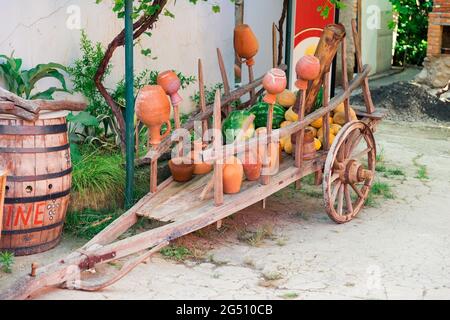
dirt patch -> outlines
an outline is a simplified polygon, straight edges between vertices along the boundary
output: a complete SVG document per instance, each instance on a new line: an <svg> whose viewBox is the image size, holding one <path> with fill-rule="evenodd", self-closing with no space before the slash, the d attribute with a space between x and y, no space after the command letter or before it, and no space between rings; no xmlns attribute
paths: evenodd
<svg viewBox="0 0 450 320"><path fill-rule="evenodd" d="M450 105L440 100L426 91L425 89L415 84L406 82L397 82L387 86L383 86L371 90L373 100L376 107L388 109L388 119L396 121L415 121L419 120L423 121L450 122ZM363 95L361 94L351 98L351 104L364 105Z"/></svg>

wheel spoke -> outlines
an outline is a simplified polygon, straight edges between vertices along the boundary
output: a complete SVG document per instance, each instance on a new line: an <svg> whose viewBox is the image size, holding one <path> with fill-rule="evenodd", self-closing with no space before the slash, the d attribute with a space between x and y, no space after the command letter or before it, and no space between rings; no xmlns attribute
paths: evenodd
<svg viewBox="0 0 450 320"><path fill-rule="evenodd" d="M343 211L344 193L344 186L342 183L339 188L338 195L338 204L337 211L339 215L342 215Z"/></svg>
<svg viewBox="0 0 450 320"><path fill-rule="evenodd" d="M372 149L372 147L369 147L355 154L350 156L351 159L356 159L358 160L365 155L369 153Z"/></svg>
<svg viewBox="0 0 450 320"><path fill-rule="evenodd" d="M352 214L353 212L353 208L351 196L350 191L348 185L349 184L345 184L344 186L344 190L346 203L347 209L349 214Z"/></svg>
<svg viewBox="0 0 450 320"><path fill-rule="evenodd" d="M332 193L331 196L331 205L334 206L334 202L335 203L338 192L342 183L343 182L339 181L336 184L335 188L334 188Z"/></svg>
<svg viewBox="0 0 450 320"><path fill-rule="evenodd" d="M355 184L350 184L350 185L352 188L357 194L359 198L363 198L363 194L361 192L357 187Z"/></svg>
<svg viewBox="0 0 450 320"><path fill-rule="evenodd" d="M331 176L331 180L330 182L332 183L336 181L340 176L339 173L335 173Z"/></svg>

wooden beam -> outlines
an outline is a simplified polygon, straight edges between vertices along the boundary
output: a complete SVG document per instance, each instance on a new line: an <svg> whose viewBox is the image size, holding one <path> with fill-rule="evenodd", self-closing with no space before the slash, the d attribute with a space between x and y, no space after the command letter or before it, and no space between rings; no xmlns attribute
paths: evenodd
<svg viewBox="0 0 450 320"><path fill-rule="evenodd" d="M221 101L222 106L230 103L238 99L249 92L253 89L258 87L262 85L263 76L253 82L248 84L233 91L228 96L226 95L222 96ZM206 107L206 112L200 112L194 115L185 125L181 126L187 130L190 130L194 128L194 122L199 121L208 120L212 116L213 112L214 104L211 104ZM172 144L171 137L166 137L155 149L148 152L144 158L152 159L156 157L157 158L169 150ZM282 65L278 67L283 70L287 69L287 65Z"/></svg>
<svg viewBox="0 0 450 320"><path fill-rule="evenodd" d="M315 102L318 94L323 84L324 75L329 71L334 58L338 49L339 45L341 41L345 35L345 27L341 24L331 24L326 26L319 42L315 55L320 61L321 66L320 70L320 74L318 78L311 82L310 86L307 91L306 108L305 112L306 114L310 113Z"/></svg>
<svg viewBox="0 0 450 320"><path fill-rule="evenodd" d="M336 108L346 99L350 97L351 93L358 88L370 72L370 65L365 65L362 73L358 74L349 85L348 89L339 95L331 99L328 107L321 108L306 116L304 120L296 122L286 127L273 131L271 135L262 134L257 137L244 142L238 142L231 145L223 146L221 152L217 150L207 149L202 152L202 157L203 161L208 162L226 158L235 154L243 152L248 148L255 148L260 143L267 143L269 139L274 139L278 136L280 139L284 137L292 135L311 124L312 122L328 113L332 112Z"/></svg>
<svg viewBox="0 0 450 320"><path fill-rule="evenodd" d="M214 124L213 127L215 131L214 134L214 149L219 151L222 147L221 118L221 109L222 111L220 100L220 90L217 90L216 93L214 105L213 120ZM219 160L214 162L214 202L217 207L223 204L223 160Z"/></svg>

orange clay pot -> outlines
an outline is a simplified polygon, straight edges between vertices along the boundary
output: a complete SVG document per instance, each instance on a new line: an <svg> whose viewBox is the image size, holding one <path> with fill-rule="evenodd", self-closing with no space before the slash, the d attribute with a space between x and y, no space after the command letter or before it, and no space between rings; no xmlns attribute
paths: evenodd
<svg viewBox="0 0 450 320"><path fill-rule="evenodd" d="M178 93L179 90L181 86L181 82L176 73L170 70L169 70L159 74L157 78L157 84L161 86L165 92L169 95L171 99L172 105L178 105L182 100L181 96Z"/></svg>
<svg viewBox="0 0 450 320"><path fill-rule="evenodd" d="M244 154L243 165L243 169L247 180L251 181L255 181L259 179L261 175L262 165L262 161L257 152L255 151L248 151Z"/></svg>
<svg viewBox="0 0 450 320"><path fill-rule="evenodd" d="M235 51L240 58L246 59L246 63L248 66L252 66L255 64L254 57L258 52L259 48L259 44L257 39L252 30L247 24L242 24L235 27L234 32L234 47Z"/></svg>
<svg viewBox="0 0 450 320"><path fill-rule="evenodd" d="M177 159L172 159L170 160L168 165L172 175L173 179L174 180L178 182L186 182L192 179L194 171L194 164L192 163L188 163L191 161L185 161L180 158L175 158Z"/></svg>
<svg viewBox="0 0 450 320"><path fill-rule="evenodd" d="M170 134L171 130L170 117L170 104L166 94L162 87L158 85L147 85L140 90L136 100L136 116L149 128L150 138L150 144L153 146L157 146L163 138ZM160 132L163 124L167 124L167 130L162 136Z"/></svg>
<svg viewBox="0 0 450 320"><path fill-rule="evenodd" d="M234 157L229 157L223 166L223 192L226 194L235 194L239 192L241 188L244 173L243 166L241 162L238 158Z"/></svg>
<svg viewBox="0 0 450 320"><path fill-rule="evenodd" d="M276 101L276 96L281 93L286 89L287 83L286 75L284 71L280 69L273 68L264 76L263 81L263 86L267 93L263 100L269 104L274 104Z"/></svg>
<svg viewBox="0 0 450 320"><path fill-rule="evenodd" d="M305 91L307 88L308 81L315 80L320 74L320 60L316 57L312 55L306 55L299 60L296 65L296 72L297 76L296 87Z"/></svg>
<svg viewBox="0 0 450 320"><path fill-rule="evenodd" d="M213 165L209 163L205 162L202 162L200 157L199 154L202 150L203 148L203 142L201 141L194 141L194 150L192 151L193 155L194 167L194 174L197 175L203 175L208 173L212 171L213 167Z"/></svg>
<svg viewBox="0 0 450 320"><path fill-rule="evenodd" d="M315 158L317 152L316 152L314 140L314 134L313 130L305 129L304 137L303 150L303 160L310 160L314 158ZM295 150L296 140L296 135L292 135L291 137L291 141L293 145L294 150Z"/></svg>

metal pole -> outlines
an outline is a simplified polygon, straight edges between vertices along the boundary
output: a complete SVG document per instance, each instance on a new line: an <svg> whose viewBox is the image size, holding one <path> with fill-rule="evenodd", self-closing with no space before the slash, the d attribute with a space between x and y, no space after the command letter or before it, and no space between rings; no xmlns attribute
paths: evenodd
<svg viewBox="0 0 450 320"><path fill-rule="evenodd" d="M134 97L133 74L133 30L132 11L133 0L126 0L125 5L125 74L126 96L126 132L125 136L126 146L126 178L125 201L125 208L132 207L134 188Z"/></svg>
<svg viewBox="0 0 450 320"><path fill-rule="evenodd" d="M289 0L287 11L286 31L285 40L286 45L285 46L285 63L287 66L286 74L288 82L288 88L289 88L291 84L290 83L291 75L290 77L291 63L291 55L292 45L291 47L292 39L292 30L293 20L295 16L295 14L292 9L293 9L293 0Z"/></svg>

